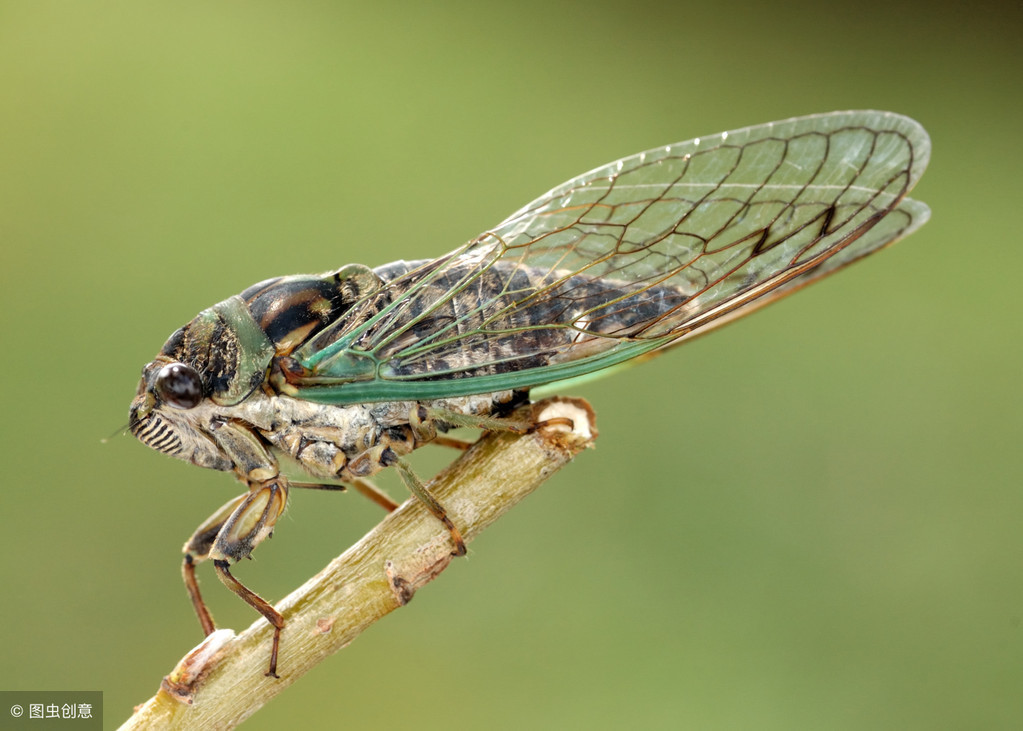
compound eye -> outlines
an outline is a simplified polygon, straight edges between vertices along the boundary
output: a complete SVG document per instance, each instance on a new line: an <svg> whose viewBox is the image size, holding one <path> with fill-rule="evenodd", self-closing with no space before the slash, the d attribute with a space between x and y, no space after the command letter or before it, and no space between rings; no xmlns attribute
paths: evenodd
<svg viewBox="0 0 1023 731"><path fill-rule="evenodd" d="M189 366L179 363L171 363L160 370L155 380L154 389L161 400L173 407L180 409L190 409L195 407L202 401L202 383L197 371Z"/></svg>

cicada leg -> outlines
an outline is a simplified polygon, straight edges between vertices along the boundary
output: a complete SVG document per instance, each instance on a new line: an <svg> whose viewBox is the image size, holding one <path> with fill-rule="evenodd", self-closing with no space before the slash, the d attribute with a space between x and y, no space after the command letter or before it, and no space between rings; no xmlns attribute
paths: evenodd
<svg viewBox="0 0 1023 731"><path fill-rule="evenodd" d="M371 481L364 478L355 478L350 482L356 491L384 509L389 512L393 512L400 505L395 501Z"/></svg>
<svg viewBox="0 0 1023 731"><path fill-rule="evenodd" d="M214 543L224 524L250 494L246 493L226 503L201 524L183 547L184 557L182 568L183 578L188 593L205 635L211 635L215 630L215 623L202 597L195 574L195 565L207 559Z"/></svg>
<svg viewBox="0 0 1023 731"><path fill-rule="evenodd" d="M430 424L430 429L420 429L426 433L425 437L417 437L419 441L456 449L464 452L473 446L474 442L437 434L433 421L439 421L462 427L478 428L485 431L506 431L519 434L528 433L540 428L554 424L559 424L572 428L573 424L571 419L560 417L532 423L520 420L500 417L468 415L441 409L420 407L421 413L413 412L417 415L409 420L416 434L417 422Z"/></svg>
<svg viewBox="0 0 1023 731"><path fill-rule="evenodd" d="M194 571L194 564L211 558L219 578L230 589L266 618L274 628L273 644L267 676L277 677L276 668L281 631L285 623L283 617L267 602L242 584L230 573L229 565L249 556L254 548L272 533L274 524L283 512L287 498L287 485L280 477L252 486L250 492L225 504L200 526L184 547L185 555L183 567L184 581L204 632L207 636L214 631L215 625L200 593Z"/></svg>
<svg viewBox="0 0 1023 731"><path fill-rule="evenodd" d="M420 405L409 411L409 426L416 444L422 444L427 443L454 448L466 452L473 444L464 440L438 435L435 419L431 417L431 411Z"/></svg>
<svg viewBox="0 0 1023 731"><path fill-rule="evenodd" d="M439 421L462 427L477 428L486 431L503 431L518 434L526 434L547 426L556 425L562 425L572 428L574 424L570 418L564 417L556 417L539 421L531 421L511 418L465 414L432 407L428 408L420 407L420 411L425 411L426 418L433 422Z"/></svg>
<svg viewBox="0 0 1023 731"><path fill-rule="evenodd" d="M469 441L446 436L436 436L430 443L440 446L452 448L465 452L475 444Z"/></svg>
<svg viewBox="0 0 1023 731"><path fill-rule="evenodd" d="M441 422L457 426L472 427L487 431L507 431L520 434L528 433L538 428L557 423L573 427L571 419L559 417L538 422L493 416L466 414L420 405L409 413L409 422L415 442L419 444L443 440L442 444L466 449L471 446L460 441L438 436L436 424ZM391 449L387 448L378 454L373 450L368 450L362 461L369 463L376 461L385 466L394 465L406 486L448 529L455 547L455 556L466 555L466 546L460 531L453 523L442 504L434 498L407 462Z"/></svg>
<svg viewBox="0 0 1023 731"><path fill-rule="evenodd" d="M374 446L350 460L339 477L345 481L355 485L359 490L358 481L363 480L365 475L374 473L382 467L395 466L402 480L415 497L421 501L448 529L455 545L455 555L460 556L465 555L466 549L464 540L442 506L427 490L421 481L408 464L396 451L386 444L381 443Z"/></svg>
<svg viewBox="0 0 1023 731"><path fill-rule="evenodd" d="M408 463L390 450L385 450L384 460L395 466L402 480L415 497L427 507L448 529L455 547L454 556L462 556L466 555L466 546L460 531L451 520L443 506L430 493Z"/></svg>
<svg viewBox="0 0 1023 731"><path fill-rule="evenodd" d="M382 490L369 480L364 478L349 478L351 486L362 495L389 512L393 512L399 505ZM289 480L289 487L339 492L343 492L347 490L348 485L325 483L297 482Z"/></svg>
<svg viewBox="0 0 1023 731"><path fill-rule="evenodd" d="M441 422L459 427L477 428L486 431L508 431L521 434L526 433L533 427L532 423L522 420L495 416L467 414L447 410L442 408L420 406L414 413L417 421L425 425L419 428L424 430L428 424L436 435L435 422ZM413 431L417 425L413 422Z"/></svg>
<svg viewBox="0 0 1023 731"><path fill-rule="evenodd" d="M458 427L478 428L484 431L502 431L523 434L549 424L549 420L536 423L523 420L496 416L466 414L433 407L425 407L421 405L410 413L409 422L418 443L426 442L467 451L473 444L464 440L438 435L436 423L441 422ZM565 419L566 425L571 427L570 420Z"/></svg>
<svg viewBox="0 0 1023 731"><path fill-rule="evenodd" d="M282 615L278 612L267 602L245 586L232 575L229 570L229 562L225 560L214 560L214 565L219 577L223 583L266 618L274 628L274 632L269 667L265 675L269 677L280 678L276 671L281 632L285 623Z"/></svg>

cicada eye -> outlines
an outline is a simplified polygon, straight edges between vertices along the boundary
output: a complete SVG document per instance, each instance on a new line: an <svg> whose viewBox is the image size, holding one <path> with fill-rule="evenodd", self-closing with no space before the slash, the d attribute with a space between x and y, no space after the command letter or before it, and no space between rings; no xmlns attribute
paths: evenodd
<svg viewBox="0 0 1023 731"><path fill-rule="evenodd" d="M155 380L154 389L161 400L178 409L190 409L196 407L202 399L202 382L196 370L189 366L179 363L171 363L160 370Z"/></svg>

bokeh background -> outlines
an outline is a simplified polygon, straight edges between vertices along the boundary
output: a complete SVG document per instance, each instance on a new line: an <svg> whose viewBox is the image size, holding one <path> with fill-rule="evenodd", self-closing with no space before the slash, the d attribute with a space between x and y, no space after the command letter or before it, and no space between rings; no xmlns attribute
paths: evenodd
<svg viewBox="0 0 1023 731"><path fill-rule="evenodd" d="M920 119L933 136L932 165L914 195L933 207L932 222L899 246L742 322L639 368L579 389L599 410L600 443L489 531L440 580L250 719L247 728L520 728L1011 729L1023 723L1023 497L1019 209L1023 87L1019 3L576 3L92 2L0 2L0 326L3 335L0 683L2 689L102 689L108 728L117 726L201 636L179 579L179 547L196 525L239 489L229 477L162 457L120 434L140 369L171 332L203 308L269 276L440 255L570 176L618 157L669 142L800 114L851 108L888 108ZM281 598L376 523L379 510L354 495L298 493L274 536L237 574L266 598ZM208 599L220 624L242 630L255 615L203 570ZM425 473L451 455L434 451L416 460Z"/></svg>

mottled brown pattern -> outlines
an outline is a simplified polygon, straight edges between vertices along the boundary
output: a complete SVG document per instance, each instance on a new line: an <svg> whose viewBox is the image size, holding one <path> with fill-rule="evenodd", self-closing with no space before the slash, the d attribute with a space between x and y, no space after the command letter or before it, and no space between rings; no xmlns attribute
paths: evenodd
<svg viewBox="0 0 1023 731"><path fill-rule="evenodd" d="M422 374L432 378L463 378L546 366L584 337L604 336L621 339L685 301L685 296L669 288L655 287L627 296L629 285L624 282L593 279L564 272L547 272L500 259L481 275L469 264L450 266L429 280L400 315L386 320L387 331L399 334L388 342L384 352L399 353L407 349L436 346L430 359L397 357L386 364L389 373L399 376ZM402 285L413 289L432 271L429 267L403 278ZM390 292L386 289L370 309L375 313L390 301ZM626 297L614 310L599 309L611 300ZM442 344L454 337L457 347ZM547 289L543 298L537 298L535 293ZM349 321L346 330L357 324Z"/></svg>

